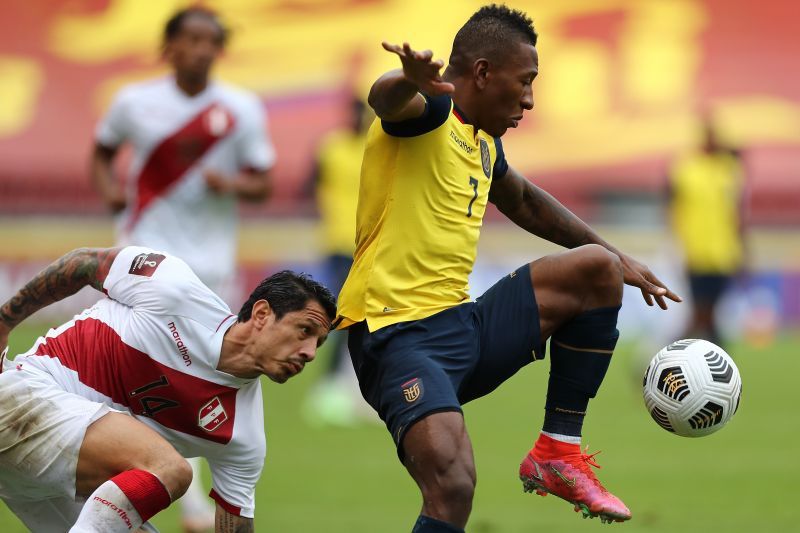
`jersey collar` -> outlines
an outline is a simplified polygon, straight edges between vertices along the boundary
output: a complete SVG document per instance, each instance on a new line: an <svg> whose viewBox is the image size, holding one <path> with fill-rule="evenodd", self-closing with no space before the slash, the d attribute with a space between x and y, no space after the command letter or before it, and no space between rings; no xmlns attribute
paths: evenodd
<svg viewBox="0 0 800 533"><path fill-rule="evenodd" d="M468 125L472 125L468 118L467 118L465 114L458 106L453 99L453 112L457 119L463 124Z"/></svg>
<svg viewBox="0 0 800 533"><path fill-rule="evenodd" d="M466 115L457 105L453 99L453 112L454 116L458 119L460 123L467 127L471 127L472 129L473 140L476 140L478 135L478 129L471 123L469 119Z"/></svg>

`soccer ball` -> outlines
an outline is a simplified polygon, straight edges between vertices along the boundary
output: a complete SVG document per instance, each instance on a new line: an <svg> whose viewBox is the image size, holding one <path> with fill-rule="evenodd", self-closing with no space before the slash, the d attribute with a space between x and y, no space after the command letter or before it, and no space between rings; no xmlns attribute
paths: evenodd
<svg viewBox="0 0 800 533"><path fill-rule="evenodd" d="M731 357L718 346L705 340L693 339L683 339L662 348L653 358L644 374L643 393L646 407L657 424L669 432L686 437L699 437L715 432L728 422L739 407L742 385L739 371Z"/></svg>

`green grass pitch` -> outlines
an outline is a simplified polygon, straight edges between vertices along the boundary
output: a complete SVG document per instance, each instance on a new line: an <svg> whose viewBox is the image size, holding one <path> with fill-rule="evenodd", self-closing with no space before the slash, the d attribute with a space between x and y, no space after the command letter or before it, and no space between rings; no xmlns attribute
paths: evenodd
<svg viewBox="0 0 800 533"><path fill-rule="evenodd" d="M740 344L731 349L743 376L742 406L729 425L717 433L701 439L687 439L668 434L652 421L643 406L640 391L643 360L634 356L631 345L621 344L599 396L591 403L583 438L592 450L604 450L597 458L603 468L597 473L606 486L622 498L634 513L631 523L611 525L615 530L632 532L740 532L797 530L800 508L795 501L798 497L800 424L797 413L800 372L800 339L795 335L784 335L772 347L758 350ZM380 425L350 429L320 429L307 426L300 417L301 404L321 365L315 362L301 376L282 386L264 381L268 451L266 465L257 492L256 531L349 533L368 532L409 532L421 506L417 490L397 460L389 435ZM467 530L472 533L559 532L594 531L601 527L599 520L582 520L567 503L552 496L544 498L524 493L516 473L519 461L531 445L541 423L548 361L531 364L490 396L467 405L465 414L474 445L479 478L473 511ZM45 327L24 325L12 334L12 349L25 349ZM175 505L152 521L164 533L179 532ZM7 533L26 531L5 506L0 505L0 531Z"/></svg>

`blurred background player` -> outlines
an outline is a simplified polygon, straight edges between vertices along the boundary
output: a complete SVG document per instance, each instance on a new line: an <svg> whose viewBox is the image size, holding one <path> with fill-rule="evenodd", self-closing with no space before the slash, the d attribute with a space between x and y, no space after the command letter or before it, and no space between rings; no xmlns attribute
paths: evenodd
<svg viewBox="0 0 800 533"><path fill-rule="evenodd" d="M216 514L216 533L254 532L255 490L263 466L266 448L260 375L281 384L300 373L326 338L335 314L335 301L329 290L307 277L283 270L258 284L237 315L178 258L143 247L100 249L81 248L64 255L28 282L0 308L0 350L5 355L10 331L33 313L90 285L107 296L38 340L30 350L4 365L0 356L0 496L32 532L110 533L134 531L184 493L193 473L183 457L205 457L211 466Z"/></svg>
<svg viewBox="0 0 800 533"><path fill-rule="evenodd" d="M346 127L333 131L324 138L318 151L313 173L309 184L315 194L320 218L320 230L321 246L325 252L324 267L324 279L328 287L338 294L352 266L356 235L355 225L361 167L366 141L366 133L375 115L362 99L353 94L349 101L348 123ZM374 416L358 392L357 381L349 358L346 333L333 331L325 349L327 356L324 372L319 381L311 390L304 409L306 419L313 425L351 426L369 414L369 420L374 420Z"/></svg>
<svg viewBox="0 0 800 533"><path fill-rule="evenodd" d="M174 14L166 23L163 38L163 56L173 70L171 75L127 86L118 93L106 115L97 126L91 165L92 182L111 210L117 214L117 243L143 245L176 255L185 261L204 283L231 305L238 303L239 295L235 283L237 228L238 224L237 201L261 202L269 195L269 171L275 160L274 150L266 131L266 114L256 95L210 79L211 68L227 42L228 31L214 12L202 7L190 7ZM196 531L213 525L213 509L200 486L197 462L192 462L195 469L194 483L181 501L186 531ZM133 147L133 156L124 190L111 168L119 148L126 143Z"/></svg>
<svg viewBox="0 0 800 533"><path fill-rule="evenodd" d="M668 183L668 194L671 220L673 228L683 250L686 272L690 287L692 311L685 337L706 339L719 345L721 340L716 321L717 304L734 277L743 270L745 259L744 225L745 179L739 152L721 144L711 120L707 119L703 122L702 145L678 158L672 166Z"/></svg>

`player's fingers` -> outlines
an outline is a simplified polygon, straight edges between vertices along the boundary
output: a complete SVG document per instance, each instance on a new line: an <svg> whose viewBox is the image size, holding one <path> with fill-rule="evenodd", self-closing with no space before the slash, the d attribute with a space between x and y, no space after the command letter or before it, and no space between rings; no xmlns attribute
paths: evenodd
<svg viewBox="0 0 800 533"><path fill-rule="evenodd" d="M382 43L382 47L387 51L394 53L398 55L402 55L402 50L400 46L383 41Z"/></svg>
<svg viewBox="0 0 800 533"><path fill-rule="evenodd" d="M667 293L664 295L668 298L673 301L678 302L683 302L682 297L672 291L668 289L667 288Z"/></svg>
<svg viewBox="0 0 800 533"><path fill-rule="evenodd" d="M430 62L433 56L433 52L430 50L423 50L425 51L418 52L414 52L414 56L418 61L425 62Z"/></svg>
<svg viewBox="0 0 800 533"><path fill-rule="evenodd" d="M663 310L667 310L669 308L668 307L665 300L663 295L657 295L659 296L655 296L655 300L658 306Z"/></svg>
<svg viewBox="0 0 800 533"><path fill-rule="evenodd" d="M682 302L682 298L678 295L672 291L658 278L651 272L648 272L648 279L655 285L664 289L665 291L664 295L665 297L677 302Z"/></svg>
<svg viewBox="0 0 800 533"><path fill-rule="evenodd" d="M432 96L436 96L446 94L450 94L454 93L455 89L454 84L447 82L432 82L429 90L432 94Z"/></svg>
<svg viewBox="0 0 800 533"><path fill-rule="evenodd" d="M652 297L648 291L647 292L644 288L640 288L641 292L644 299L648 306L653 306L653 301Z"/></svg>

